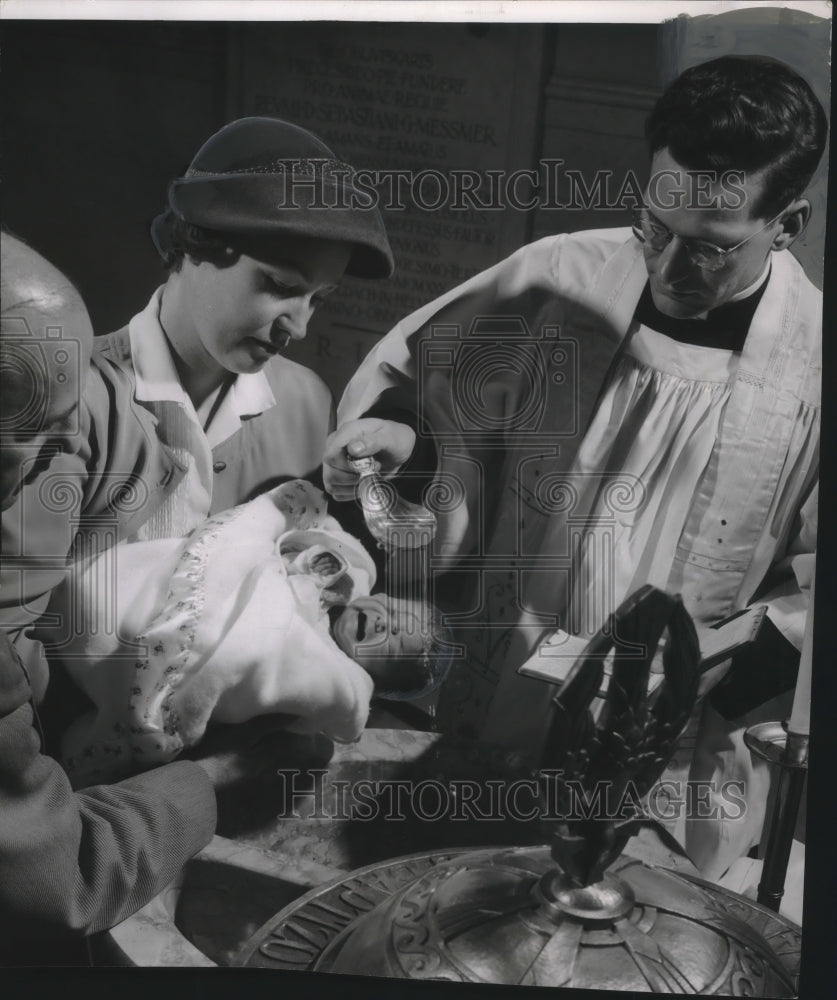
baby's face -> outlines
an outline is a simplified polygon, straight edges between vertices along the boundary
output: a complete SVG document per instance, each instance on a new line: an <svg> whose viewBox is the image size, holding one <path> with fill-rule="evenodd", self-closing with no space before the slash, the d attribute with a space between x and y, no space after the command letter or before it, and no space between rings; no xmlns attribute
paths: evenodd
<svg viewBox="0 0 837 1000"><path fill-rule="evenodd" d="M420 656L424 647L429 623L422 622L420 607L413 601L392 598L384 593L354 599L343 611L333 626L332 635L341 649L362 666L370 668L381 665L383 661L404 657L414 658Z"/></svg>

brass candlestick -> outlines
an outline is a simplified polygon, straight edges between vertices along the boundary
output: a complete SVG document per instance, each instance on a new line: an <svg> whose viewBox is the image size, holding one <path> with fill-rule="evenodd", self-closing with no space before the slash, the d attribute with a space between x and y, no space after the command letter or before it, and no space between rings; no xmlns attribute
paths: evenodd
<svg viewBox="0 0 837 1000"><path fill-rule="evenodd" d="M778 913L783 894L792 843L804 790L808 764L809 735L788 732L786 726L774 721L751 726L744 734L745 744L757 756L780 768L778 788L771 816L768 821L768 838L761 879L758 889L757 901Z"/></svg>

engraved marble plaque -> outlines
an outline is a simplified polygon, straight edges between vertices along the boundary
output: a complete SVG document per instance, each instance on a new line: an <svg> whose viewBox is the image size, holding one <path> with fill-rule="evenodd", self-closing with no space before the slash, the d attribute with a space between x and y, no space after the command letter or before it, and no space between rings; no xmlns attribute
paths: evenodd
<svg viewBox="0 0 837 1000"><path fill-rule="evenodd" d="M396 258L396 275L388 282L349 280L316 313L305 340L287 353L318 371L337 393L377 339L403 317L475 273L493 264L529 239L532 214L522 207L532 199L535 184L522 174L513 190L506 190L509 174L537 166L541 70L546 28L541 25L293 23L267 33L258 25L243 25L232 42L233 82L239 91L234 113L280 116L320 134L343 160L375 174L379 201ZM472 193L477 178L486 182ZM495 171L493 184L484 172Z"/></svg>

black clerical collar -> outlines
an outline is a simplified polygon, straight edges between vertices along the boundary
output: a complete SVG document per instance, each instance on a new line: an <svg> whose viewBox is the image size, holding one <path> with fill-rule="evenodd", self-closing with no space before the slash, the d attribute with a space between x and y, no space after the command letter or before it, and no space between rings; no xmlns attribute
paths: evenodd
<svg viewBox="0 0 837 1000"><path fill-rule="evenodd" d="M679 342L739 352L742 351L754 314L769 280L765 279L757 290L745 298L725 304L709 312L705 319L681 319L668 316L659 311L654 304L649 283L646 284L636 309L634 318L642 324Z"/></svg>

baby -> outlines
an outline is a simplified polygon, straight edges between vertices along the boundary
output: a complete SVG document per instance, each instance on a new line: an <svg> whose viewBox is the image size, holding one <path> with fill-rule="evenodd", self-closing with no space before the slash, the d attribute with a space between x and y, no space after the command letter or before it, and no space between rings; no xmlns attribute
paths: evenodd
<svg viewBox="0 0 837 1000"><path fill-rule="evenodd" d="M252 501L208 519L184 539L163 539L122 545L76 571L63 592L65 619L80 623L71 636L52 648L96 708L72 724L62 740L62 760L75 785L107 780L167 761L200 740L209 722L238 723L261 714L285 714L290 729L324 733L341 742L358 738L366 722L371 696L418 697L440 684L447 669L446 645L435 612L424 603L371 594L376 570L368 552L328 514L324 495L309 483L297 479Z"/></svg>
<svg viewBox="0 0 837 1000"><path fill-rule="evenodd" d="M338 646L364 668L373 678L377 696L397 700L420 698L432 692L443 682L450 664L450 651L448 635L435 608L421 601L395 598L383 593L356 598L343 608L336 608L331 618L331 634Z"/></svg>
<svg viewBox="0 0 837 1000"><path fill-rule="evenodd" d="M287 570L289 582L299 606L315 626L325 627L340 649L368 672L375 682L375 693L380 697L397 700L417 698L432 692L443 680L449 665L445 630L436 609L424 601L393 597L384 593L368 594L375 577L374 563L358 541L340 530L311 529L288 531L277 541L277 549ZM284 486L284 490L300 489L301 480Z"/></svg>

